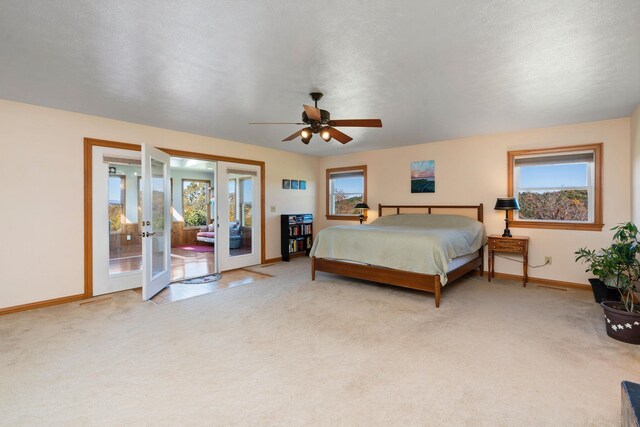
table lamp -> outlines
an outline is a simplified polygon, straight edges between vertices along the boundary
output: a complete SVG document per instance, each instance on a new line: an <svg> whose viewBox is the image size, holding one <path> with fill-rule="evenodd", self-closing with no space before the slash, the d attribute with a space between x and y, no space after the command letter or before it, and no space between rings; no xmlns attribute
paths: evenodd
<svg viewBox="0 0 640 427"><path fill-rule="evenodd" d="M519 210L520 208L517 199L513 197L505 197L501 198L497 198L497 200L494 209L497 210L505 210L505 221L506 225L502 237L512 237L511 233L509 229L509 211L514 210Z"/></svg>
<svg viewBox="0 0 640 427"><path fill-rule="evenodd" d="M354 206L354 209L360 209L360 213L359 217L360 223L361 225L363 223L364 215L364 211L368 209L369 209L369 207L366 203L362 202L358 203Z"/></svg>

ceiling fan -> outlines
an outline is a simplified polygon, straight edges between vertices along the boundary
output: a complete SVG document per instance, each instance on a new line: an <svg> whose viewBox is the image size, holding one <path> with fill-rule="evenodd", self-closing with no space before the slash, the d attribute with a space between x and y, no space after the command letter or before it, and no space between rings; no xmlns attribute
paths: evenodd
<svg viewBox="0 0 640 427"><path fill-rule="evenodd" d="M350 142L352 138L334 127L382 127L382 123L380 119L356 119L334 120L330 120L330 112L317 108L317 102L322 98L323 94L319 92L312 92L310 95L316 106L303 105L302 119L302 123L285 123L281 122L273 123L259 122L261 123L254 122L249 124L284 124L307 125L307 126L282 140L283 142L290 141L300 136L303 143L308 144L314 134L319 134L324 141L328 142L333 138L343 144Z"/></svg>

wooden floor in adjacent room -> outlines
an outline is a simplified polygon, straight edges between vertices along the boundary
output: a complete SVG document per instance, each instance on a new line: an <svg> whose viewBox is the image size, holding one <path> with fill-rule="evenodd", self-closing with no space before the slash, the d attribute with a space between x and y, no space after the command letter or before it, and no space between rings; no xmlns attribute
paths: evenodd
<svg viewBox="0 0 640 427"><path fill-rule="evenodd" d="M177 248L171 248L171 279L172 281L201 276L214 273L214 252L198 252ZM142 270L142 258L140 254L137 256L132 256L112 259L110 260L109 269L109 274L115 274L138 270Z"/></svg>
<svg viewBox="0 0 640 427"><path fill-rule="evenodd" d="M199 252L173 247L171 249L171 281L181 280L194 277L198 277L209 274L213 274L214 270L214 252ZM142 257L139 255L112 259L110 260L109 269L109 274L115 274L132 271L142 270ZM250 253L250 249L242 248L231 249L231 255L234 256Z"/></svg>
<svg viewBox="0 0 640 427"><path fill-rule="evenodd" d="M264 278L272 277L271 275L260 273L246 269L237 269L222 273L222 277L218 281L198 284L172 283L152 298L151 300L157 304L166 304L206 294L220 290L253 283ZM141 287L134 290L141 295L142 293Z"/></svg>

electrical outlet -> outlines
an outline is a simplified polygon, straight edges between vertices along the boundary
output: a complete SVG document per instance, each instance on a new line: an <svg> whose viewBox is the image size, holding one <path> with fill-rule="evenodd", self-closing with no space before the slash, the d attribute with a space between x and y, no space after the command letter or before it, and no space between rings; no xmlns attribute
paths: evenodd
<svg viewBox="0 0 640 427"><path fill-rule="evenodd" d="M551 265L552 263L552 257L550 256L545 256L545 265Z"/></svg>
<svg viewBox="0 0 640 427"><path fill-rule="evenodd" d="M276 212L276 206L271 206L271 212L274 213Z"/></svg>
<svg viewBox="0 0 640 427"><path fill-rule="evenodd" d="M131 240L131 235L128 234L126 237L126 240L129 241Z"/></svg>

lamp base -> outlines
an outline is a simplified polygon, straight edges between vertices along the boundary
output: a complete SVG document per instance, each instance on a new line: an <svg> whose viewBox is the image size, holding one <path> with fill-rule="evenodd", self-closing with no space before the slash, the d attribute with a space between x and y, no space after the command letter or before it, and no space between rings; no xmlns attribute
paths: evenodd
<svg viewBox="0 0 640 427"><path fill-rule="evenodd" d="M505 228L502 237L513 237L511 234L509 227L509 218L508 214L509 210L505 210Z"/></svg>
<svg viewBox="0 0 640 427"><path fill-rule="evenodd" d="M361 225L363 222L364 216L362 213L359 215L359 219Z"/></svg>

